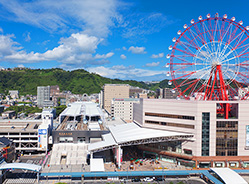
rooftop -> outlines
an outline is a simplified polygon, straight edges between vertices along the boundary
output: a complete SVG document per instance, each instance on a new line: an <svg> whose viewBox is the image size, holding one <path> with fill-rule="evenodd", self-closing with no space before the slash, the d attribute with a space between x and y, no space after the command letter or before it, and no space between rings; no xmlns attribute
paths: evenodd
<svg viewBox="0 0 249 184"><path fill-rule="evenodd" d="M125 124L112 126L109 126L110 131L111 133L103 135L103 141L98 142L90 144L89 147L89 151L94 151L92 152L99 151L110 149L118 145L124 146L131 145L135 145L149 143L163 142L168 141L186 139L191 138L194 136L191 134L181 133L177 132L160 130L145 128L141 127L134 123L129 123Z"/></svg>
<svg viewBox="0 0 249 184"><path fill-rule="evenodd" d="M37 130L39 125L42 124L42 120L24 120L17 119L13 120L0 120L0 132L21 132L32 131Z"/></svg>

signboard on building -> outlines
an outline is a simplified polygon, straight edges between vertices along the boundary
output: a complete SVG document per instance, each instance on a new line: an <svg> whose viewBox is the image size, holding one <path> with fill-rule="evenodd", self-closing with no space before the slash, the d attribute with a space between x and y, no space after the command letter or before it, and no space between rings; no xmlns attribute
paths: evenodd
<svg viewBox="0 0 249 184"><path fill-rule="evenodd" d="M246 147L249 148L249 125L246 125Z"/></svg>
<svg viewBox="0 0 249 184"><path fill-rule="evenodd" d="M38 129L38 134L41 135L46 135L47 133L47 129Z"/></svg>

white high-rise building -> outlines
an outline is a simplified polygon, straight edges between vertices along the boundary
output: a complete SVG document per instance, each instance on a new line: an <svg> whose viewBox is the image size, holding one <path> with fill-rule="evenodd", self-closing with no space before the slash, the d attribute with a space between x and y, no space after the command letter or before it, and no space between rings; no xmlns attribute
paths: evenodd
<svg viewBox="0 0 249 184"><path fill-rule="evenodd" d="M118 117L122 119L127 122L132 122L133 118L133 105L134 103L138 103L141 101L137 98L114 98L112 101L112 106L111 113L112 117L118 118L116 117Z"/></svg>
<svg viewBox="0 0 249 184"><path fill-rule="evenodd" d="M37 105L38 107L42 107L53 106L53 102L51 101L50 100L50 86L38 86L37 89Z"/></svg>

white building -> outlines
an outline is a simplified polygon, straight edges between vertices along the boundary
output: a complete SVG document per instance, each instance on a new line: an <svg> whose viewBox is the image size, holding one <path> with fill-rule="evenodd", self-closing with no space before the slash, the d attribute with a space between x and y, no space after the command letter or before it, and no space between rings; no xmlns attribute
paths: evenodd
<svg viewBox="0 0 249 184"><path fill-rule="evenodd" d="M50 113L46 111L45 110L42 114L42 120L27 120L21 119L9 120L0 120L0 137L5 137L12 140L15 144L17 152L32 152L37 151L42 152L46 152L48 147L50 135L51 135L51 130L53 123L53 114L52 112Z"/></svg>
<svg viewBox="0 0 249 184"><path fill-rule="evenodd" d="M46 107L53 106L53 102L50 99L50 86L38 86L37 89L37 106L40 107Z"/></svg>
<svg viewBox="0 0 249 184"><path fill-rule="evenodd" d="M249 105L249 101L202 101L180 100L154 99L140 99L140 104L134 104L134 121L143 127L178 132L193 134L194 136L194 141L189 141L182 144L180 149L182 153L191 154L193 155L193 160L197 162L197 167L203 162L207 163L211 166L222 166L224 167L233 164L237 166L245 165L249 165ZM228 103L229 109L228 119L225 119L224 111L223 113L220 107Z"/></svg>
<svg viewBox="0 0 249 184"><path fill-rule="evenodd" d="M10 97L13 99L16 98L16 99L19 98L19 91L17 90L9 90Z"/></svg>
<svg viewBox="0 0 249 184"><path fill-rule="evenodd" d="M139 103L139 99L135 98L116 98L112 99L112 106L111 113L112 117L118 118L117 117L122 119L128 122L131 122L133 119L133 104L135 103Z"/></svg>

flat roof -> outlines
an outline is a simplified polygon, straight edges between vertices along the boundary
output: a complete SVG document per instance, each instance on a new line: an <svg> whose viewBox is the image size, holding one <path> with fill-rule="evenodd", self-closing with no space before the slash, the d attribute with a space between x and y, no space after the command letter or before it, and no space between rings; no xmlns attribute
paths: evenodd
<svg viewBox="0 0 249 184"><path fill-rule="evenodd" d="M73 103L68 105L68 107L59 115L62 116L77 116L81 115L94 116L102 116L103 114L101 110L96 103L92 102L75 102Z"/></svg>
<svg viewBox="0 0 249 184"><path fill-rule="evenodd" d="M109 126L110 133L102 136L103 137L103 141L98 142L90 144L88 148L89 148L89 151L99 151L109 149L116 146L117 145L125 146L126 145L136 145L146 143L164 142L168 140L175 140L192 138L193 134L182 133L170 131L163 130L159 130L141 127L134 123L126 123L128 124L124 124L115 126Z"/></svg>
<svg viewBox="0 0 249 184"><path fill-rule="evenodd" d="M84 102L85 108L85 115L90 116L100 116L102 115L100 111L101 111L99 107L98 107L96 103L90 102Z"/></svg>
<svg viewBox="0 0 249 184"><path fill-rule="evenodd" d="M76 116L81 115L83 114L82 109L83 103L81 102L75 102L73 103L68 105L68 106L60 115L60 116L64 115L65 116Z"/></svg>
<svg viewBox="0 0 249 184"><path fill-rule="evenodd" d="M21 163L7 163L5 164L4 164L0 166L0 170L9 169L16 169L29 170L33 171L38 172L41 170L41 166L33 164Z"/></svg>
<svg viewBox="0 0 249 184"><path fill-rule="evenodd" d="M0 120L0 132L24 132L38 130L38 126L42 124L42 120L24 120L16 119L14 120ZM37 125L37 128L35 128L35 125ZM25 126L26 128L24 131ZM28 127L27 125L28 123Z"/></svg>
<svg viewBox="0 0 249 184"><path fill-rule="evenodd" d="M93 172L103 172L105 171L104 167L104 163L103 158L93 158L95 159L90 159L90 171Z"/></svg>
<svg viewBox="0 0 249 184"><path fill-rule="evenodd" d="M217 174L225 183L226 184L247 184L247 182L237 173L231 169L229 168L211 168L211 170Z"/></svg>

